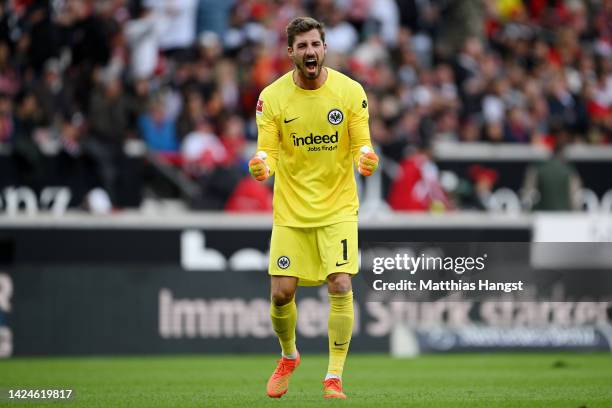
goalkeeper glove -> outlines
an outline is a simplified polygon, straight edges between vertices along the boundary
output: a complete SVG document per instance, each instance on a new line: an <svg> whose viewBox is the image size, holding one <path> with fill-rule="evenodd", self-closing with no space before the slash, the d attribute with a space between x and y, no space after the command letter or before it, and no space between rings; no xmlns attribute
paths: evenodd
<svg viewBox="0 0 612 408"><path fill-rule="evenodd" d="M363 146L360 150L361 154L359 158L358 171L361 175L366 176L371 176L378 167L379 159L377 155L367 146Z"/></svg>
<svg viewBox="0 0 612 408"><path fill-rule="evenodd" d="M269 178L270 171L268 166L265 162L267 155L264 151L260 151L248 162L249 170L250 174L258 181L264 181Z"/></svg>

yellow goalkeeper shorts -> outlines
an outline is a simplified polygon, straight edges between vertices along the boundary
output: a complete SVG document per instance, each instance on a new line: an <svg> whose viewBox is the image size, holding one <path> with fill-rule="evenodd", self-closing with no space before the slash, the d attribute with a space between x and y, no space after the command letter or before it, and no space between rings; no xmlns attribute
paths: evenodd
<svg viewBox="0 0 612 408"><path fill-rule="evenodd" d="M298 228L282 226L273 226L270 248L269 274L273 276L291 276L299 278L298 285L303 286L314 286L324 284L328 275L341 272L353 275L357 274L359 266L358 251L358 231L357 222L342 222L326 226L313 228Z"/></svg>

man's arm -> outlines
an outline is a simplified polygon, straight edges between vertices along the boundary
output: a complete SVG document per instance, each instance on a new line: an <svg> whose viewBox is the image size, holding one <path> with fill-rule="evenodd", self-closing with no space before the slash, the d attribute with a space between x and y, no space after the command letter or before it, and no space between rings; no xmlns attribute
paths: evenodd
<svg viewBox="0 0 612 408"><path fill-rule="evenodd" d="M264 181L275 172L278 158L280 138L279 137L279 130L269 103L266 106L266 99L263 91L257 103L256 112L256 118L258 134L257 149L258 153L253 157L249 163L249 171L257 181Z"/></svg>
<svg viewBox="0 0 612 408"><path fill-rule="evenodd" d="M351 155L354 163L361 175L369 176L377 169L379 158L375 153L371 143L369 127L369 118L367 97L362 87L357 85L355 94L349 98L350 114L349 127Z"/></svg>

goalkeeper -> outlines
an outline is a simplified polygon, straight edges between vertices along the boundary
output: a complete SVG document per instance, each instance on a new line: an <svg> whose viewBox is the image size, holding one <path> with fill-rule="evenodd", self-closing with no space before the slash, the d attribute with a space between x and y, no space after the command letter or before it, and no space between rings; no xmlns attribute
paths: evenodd
<svg viewBox="0 0 612 408"><path fill-rule="evenodd" d="M351 277L358 272L358 199L353 164L363 176L369 176L377 169L378 159L371 146L368 122L368 105L366 95L361 85L343 74L324 66L326 51L324 26L313 18L301 17L291 21L287 27L288 55L295 67L263 90L255 107L258 132L258 154L248 163L253 178L262 181L275 174L273 226L270 248L269 274L271 278L271 320L282 349L282 357L267 384L268 396L278 398L287 392L290 377L300 362L300 355L296 346L296 330L297 314L295 295L297 285L316 285L327 284L330 308L328 326L329 362L322 395L326 398L346 398L342 388L342 373L351 338L354 318Z"/></svg>

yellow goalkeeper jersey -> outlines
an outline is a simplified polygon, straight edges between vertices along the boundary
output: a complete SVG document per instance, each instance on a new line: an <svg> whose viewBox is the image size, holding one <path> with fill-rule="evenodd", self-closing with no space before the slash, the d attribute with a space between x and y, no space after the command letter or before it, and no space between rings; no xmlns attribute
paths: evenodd
<svg viewBox="0 0 612 408"><path fill-rule="evenodd" d="M266 161L275 177L273 205L274 225L309 228L328 225L345 221L356 221L359 206L353 165L357 165L361 147L365 145L371 148L368 120L368 105L365 93L360 84L340 72L327 68L328 76L323 86L315 90L306 90L294 84L292 72L285 74L262 91L256 107L256 117L258 132L258 151L265 151L268 156Z"/></svg>

